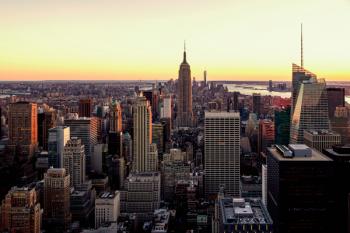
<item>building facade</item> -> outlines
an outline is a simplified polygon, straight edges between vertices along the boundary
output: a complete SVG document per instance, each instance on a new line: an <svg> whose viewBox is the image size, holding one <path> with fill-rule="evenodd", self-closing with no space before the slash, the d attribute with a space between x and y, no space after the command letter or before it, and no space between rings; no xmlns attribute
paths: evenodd
<svg viewBox="0 0 350 233"><path fill-rule="evenodd" d="M223 185L228 194L236 197L240 197L240 118L239 113L231 112L205 112L204 133L204 153L205 183L205 192L206 196L218 194L219 186Z"/></svg>

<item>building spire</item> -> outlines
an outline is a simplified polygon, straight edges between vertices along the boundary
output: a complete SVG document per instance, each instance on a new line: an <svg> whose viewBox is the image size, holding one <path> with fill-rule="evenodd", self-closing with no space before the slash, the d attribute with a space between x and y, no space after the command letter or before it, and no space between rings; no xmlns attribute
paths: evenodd
<svg viewBox="0 0 350 233"><path fill-rule="evenodd" d="M301 66L303 69L304 64L303 66L303 26L301 22Z"/></svg>
<svg viewBox="0 0 350 233"><path fill-rule="evenodd" d="M184 41L184 48L183 59L183 63L184 63L188 62L186 60L186 41Z"/></svg>

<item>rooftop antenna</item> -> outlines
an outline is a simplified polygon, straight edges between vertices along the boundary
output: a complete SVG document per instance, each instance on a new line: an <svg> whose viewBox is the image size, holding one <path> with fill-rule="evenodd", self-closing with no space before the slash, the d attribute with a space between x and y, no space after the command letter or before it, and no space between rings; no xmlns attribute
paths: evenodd
<svg viewBox="0 0 350 233"><path fill-rule="evenodd" d="M303 60L303 26L301 22L301 67L303 68L304 67Z"/></svg>

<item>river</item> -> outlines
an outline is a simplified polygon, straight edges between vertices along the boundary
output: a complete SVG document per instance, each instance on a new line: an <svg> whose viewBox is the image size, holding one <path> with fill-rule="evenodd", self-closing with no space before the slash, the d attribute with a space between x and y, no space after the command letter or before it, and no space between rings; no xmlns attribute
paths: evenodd
<svg viewBox="0 0 350 233"><path fill-rule="evenodd" d="M227 86L228 90L231 92L237 91L245 95L251 95L254 93L258 93L262 95L280 96L284 98L289 98L291 95L290 91L286 92L272 91L268 91L266 85L262 85L244 84L224 84L224 86ZM350 96L346 96L345 98L346 102L350 104Z"/></svg>

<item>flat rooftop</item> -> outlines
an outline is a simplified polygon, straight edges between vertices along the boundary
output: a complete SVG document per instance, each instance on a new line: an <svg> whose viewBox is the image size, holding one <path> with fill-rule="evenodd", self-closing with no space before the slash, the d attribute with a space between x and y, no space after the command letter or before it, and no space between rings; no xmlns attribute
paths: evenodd
<svg viewBox="0 0 350 233"><path fill-rule="evenodd" d="M219 201L221 215L222 217L221 222L224 224L272 224L271 218L265 207L262 203L260 199L246 199L240 198L224 197Z"/></svg>
<svg viewBox="0 0 350 233"><path fill-rule="evenodd" d="M268 150L271 154L273 156L277 159L281 161L332 161L332 159L331 159L322 153L318 151L311 148L312 151L311 156L305 157L293 156L295 157L284 157L275 147L272 147L268 148ZM305 145L300 145L300 149L304 148Z"/></svg>
<svg viewBox="0 0 350 233"><path fill-rule="evenodd" d="M304 134L307 133L314 135L327 135L340 136L340 134L336 132L329 130L313 130L307 129L309 130L305 130L304 133Z"/></svg>
<svg viewBox="0 0 350 233"><path fill-rule="evenodd" d="M98 198L101 199L113 199L114 198L116 194L113 192L104 192L100 194Z"/></svg>
<svg viewBox="0 0 350 233"><path fill-rule="evenodd" d="M205 114L205 118L240 118L240 116L238 112L233 112L217 111L206 111Z"/></svg>

